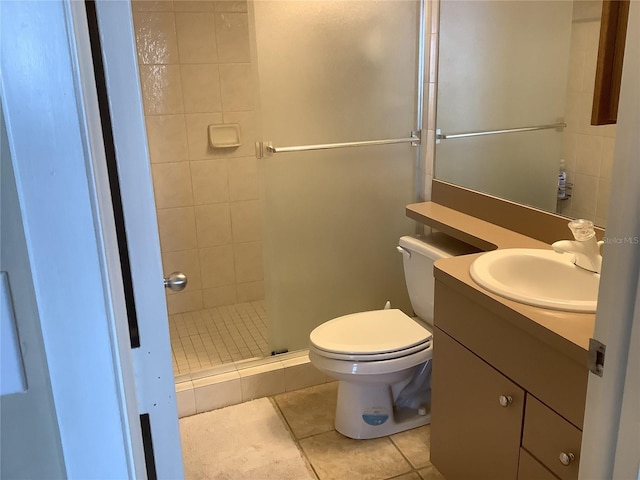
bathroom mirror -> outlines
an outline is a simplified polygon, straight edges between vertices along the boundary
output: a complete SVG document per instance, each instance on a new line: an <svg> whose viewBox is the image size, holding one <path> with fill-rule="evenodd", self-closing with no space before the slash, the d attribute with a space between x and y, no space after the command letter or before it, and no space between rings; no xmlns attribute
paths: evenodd
<svg viewBox="0 0 640 480"><path fill-rule="evenodd" d="M471 189L570 217L590 219L600 226L605 227L615 140L615 125L591 126L591 119L600 32L602 1L580 1L568 2L546 1L517 2L466 0L441 0L438 72L437 120L438 138L435 159L435 178ZM561 161L566 171L567 185L565 198L558 198L558 177Z"/></svg>

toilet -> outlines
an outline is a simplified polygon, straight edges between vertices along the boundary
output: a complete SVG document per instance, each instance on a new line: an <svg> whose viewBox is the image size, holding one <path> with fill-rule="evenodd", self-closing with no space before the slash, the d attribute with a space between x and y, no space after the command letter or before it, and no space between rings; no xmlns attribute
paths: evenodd
<svg viewBox="0 0 640 480"><path fill-rule="evenodd" d="M406 285L416 318L410 317L398 309L388 308L345 315L325 322L310 332L309 358L313 365L328 376L339 381L335 423L336 430L345 436L356 439L368 439L389 435L430 423L430 379L433 344L432 336L434 287L433 264L438 259L479 251L437 231L428 236L401 236L397 249L402 253Z"/></svg>

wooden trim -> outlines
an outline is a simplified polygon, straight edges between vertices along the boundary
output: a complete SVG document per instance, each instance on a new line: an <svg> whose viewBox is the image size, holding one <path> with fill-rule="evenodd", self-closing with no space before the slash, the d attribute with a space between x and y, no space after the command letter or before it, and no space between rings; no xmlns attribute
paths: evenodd
<svg viewBox="0 0 640 480"><path fill-rule="evenodd" d="M592 125L616 124L619 99L623 61L630 0L604 0L603 4L598 55L594 91L593 106L591 120Z"/></svg>

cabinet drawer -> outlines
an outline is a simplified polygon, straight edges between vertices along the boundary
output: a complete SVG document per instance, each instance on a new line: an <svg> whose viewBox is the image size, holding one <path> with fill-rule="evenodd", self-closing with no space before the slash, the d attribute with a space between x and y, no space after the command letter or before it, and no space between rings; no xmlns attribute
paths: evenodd
<svg viewBox="0 0 640 480"><path fill-rule="evenodd" d="M557 476L563 480L572 480L578 478L578 470L580 458L580 451L582 432L531 395L527 394L526 400L524 430L522 446ZM573 456L568 465L564 465L559 457L563 454Z"/></svg>
<svg viewBox="0 0 640 480"><path fill-rule="evenodd" d="M521 448L520 451L520 457L518 471L518 480L556 480L559 478L554 475L534 458L525 450Z"/></svg>
<svg viewBox="0 0 640 480"><path fill-rule="evenodd" d="M577 362L516 326L512 318L498 315L454 290L441 281L436 280L434 321L435 325L527 391L532 392L545 403L580 428L583 421L588 377L587 352L584 352L584 363ZM434 343L434 353L438 350Z"/></svg>

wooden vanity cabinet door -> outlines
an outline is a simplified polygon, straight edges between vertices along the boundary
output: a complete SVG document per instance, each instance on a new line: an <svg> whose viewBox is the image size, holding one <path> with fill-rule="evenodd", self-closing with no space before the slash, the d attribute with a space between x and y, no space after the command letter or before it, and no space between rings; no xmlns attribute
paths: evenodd
<svg viewBox="0 0 640 480"><path fill-rule="evenodd" d="M521 448L518 475L518 480L558 480L558 478L554 475L533 457L525 450Z"/></svg>
<svg viewBox="0 0 640 480"><path fill-rule="evenodd" d="M527 395L526 410L522 446L557 476L563 480L577 480L579 467L582 432L569 422L531 395ZM574 458L566 465L561 462L560 457L562 453L566 455L571 454Z"/></svg>
<svg viewBox="0 0 640 480"><path fill-rule="evenodd" d="M432 386L431 461L447 480L517 479L518 463L524 404L524 391L492 367L440 330L434 327L434 344ZM511 403L501 407L500 396L511 397Z"/></svg>

